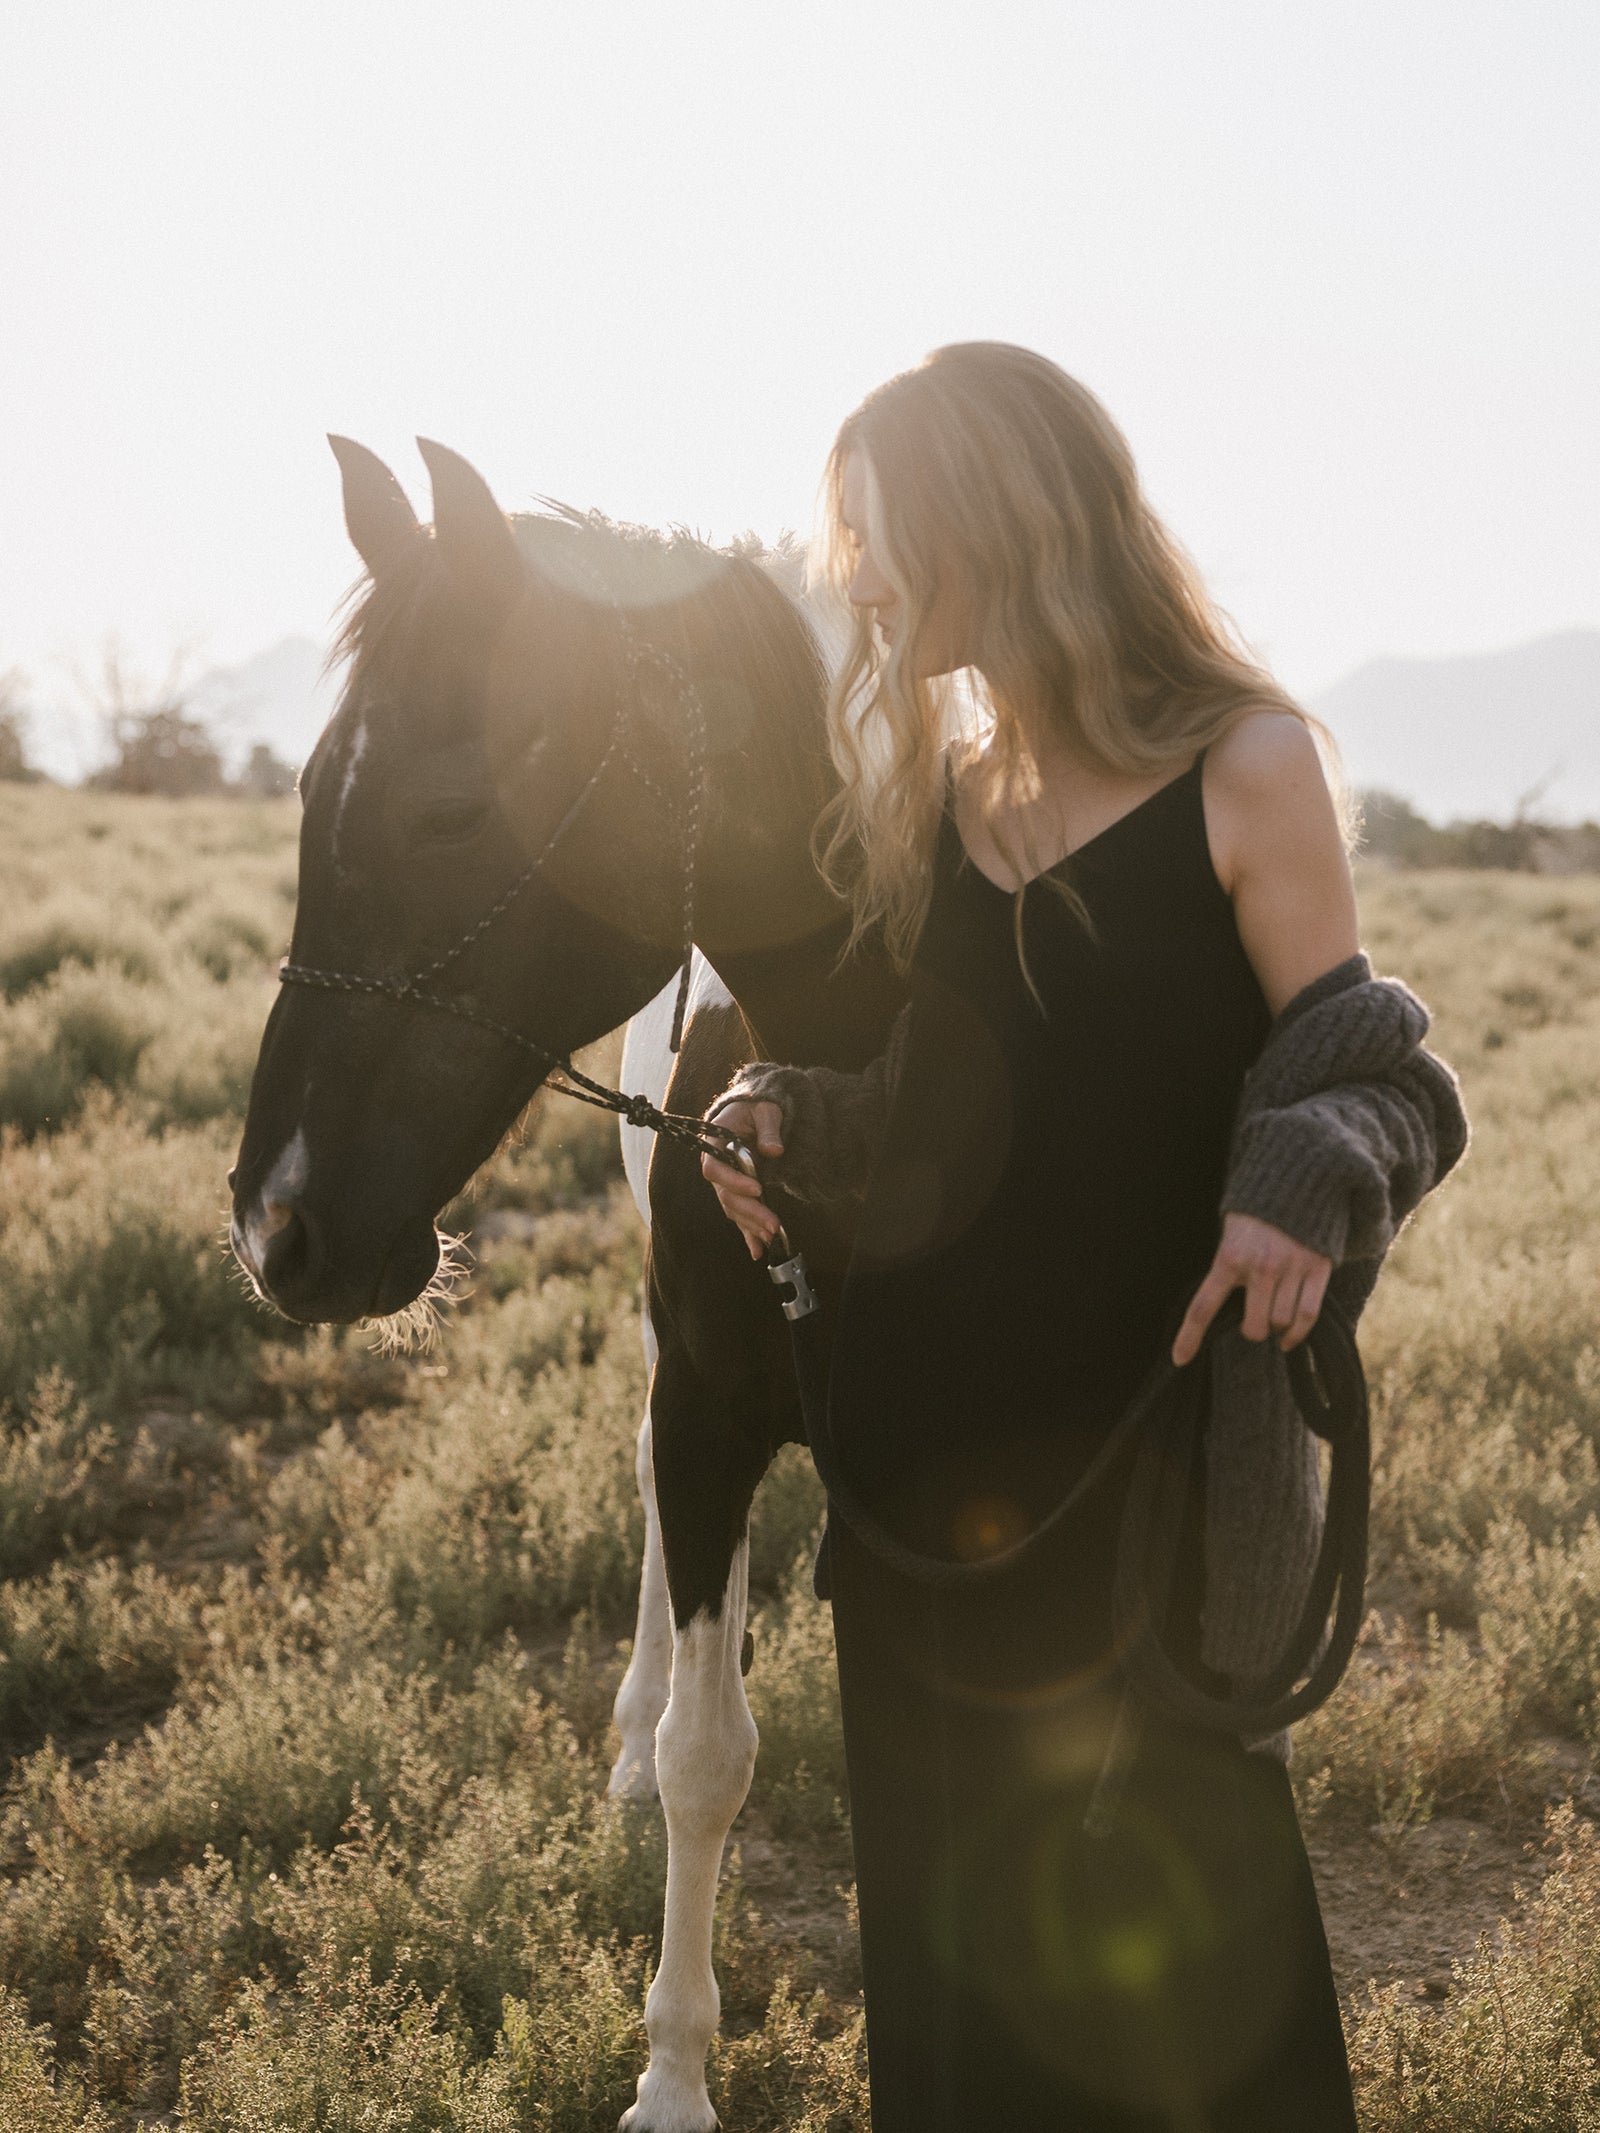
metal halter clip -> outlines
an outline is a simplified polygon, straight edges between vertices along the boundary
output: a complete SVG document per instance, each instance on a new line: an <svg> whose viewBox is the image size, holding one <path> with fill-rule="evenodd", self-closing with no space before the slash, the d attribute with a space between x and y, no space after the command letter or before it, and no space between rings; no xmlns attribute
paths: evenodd
<svg viewBox="0 0 1600 2133"><path fill-rule="evenodd" d="M781 1224L766 1252L764 1262L769 1279L779 1288L789 1287L793 1294L783 1299L781 1306L785 1318L792 1322L809 1316L818 1309L818 1298L810 1285L803 1255L794 1249ZM753 1179L758 1175L754 1153L743 1143L733 1142L730 1150L733 1160Z"/></svg>
<svg viewBox="0 0 1600 2133"><path fill-rule="evenodd" d="M781 1226L768 1251L780 1250L787 1255L780 1261L773 1261L770 1256L766 1262L768 1277L777 1287L792 1286L793 1295L783 1300L781 1307L786 1320L796 1321L812 1314L818 1307L818 1299L809 1284L803 1255L792 1250L785 1230Z"/></svg>

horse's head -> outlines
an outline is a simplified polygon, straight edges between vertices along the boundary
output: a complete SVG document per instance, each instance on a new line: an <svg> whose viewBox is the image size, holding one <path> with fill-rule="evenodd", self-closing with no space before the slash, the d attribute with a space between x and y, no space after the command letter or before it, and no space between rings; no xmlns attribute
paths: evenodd
<svg viewBox="0 0 1600 2133"><path fill-rule="evenodd" d="M655 540L562 513L509 522L478 475L452 452L424 444L434 490L434 527L421 527L393 474L362 447L337 439L347 525L369 578L343 639L351 667L341 702L303 773L299 893L289 972L321 979L284 985L266 1026L234 1181L234 1250L261 1292L296 1320L342 1321L400 1311L427 1288L440 1262L434 1217L492 1151L543 1078L547 1063L615 1028L661 988L681 960L694 818L693 899L700 939L773 946L817 926L828 911L806 855L806 835L826 789L817 660L798 612L755 563L683 539ZM486 1023L517 1031L546 1056L522 1048Z"/></svg>

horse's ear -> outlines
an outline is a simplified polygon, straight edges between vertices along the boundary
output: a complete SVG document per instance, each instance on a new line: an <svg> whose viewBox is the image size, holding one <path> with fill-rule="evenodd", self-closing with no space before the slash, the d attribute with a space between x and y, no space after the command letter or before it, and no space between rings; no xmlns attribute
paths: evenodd
<svg viewBox="0 0 1600 2133"><path fill-rule="evenodd" d="M526 586L527 571L510 524L481 476L464 458L434 441L418 438L418 446L432 479L435 535L439 553L464 593L498 608L508 607Z"/></svg>
<svg viewBox="0 0 1600 2133"><path fill-rule="evenodd" d="M370 450L349 438L330 434L328 440L341 469L345 522L351 539L373 579L378 578L420 530L415 513L393 472Z"/></svg>

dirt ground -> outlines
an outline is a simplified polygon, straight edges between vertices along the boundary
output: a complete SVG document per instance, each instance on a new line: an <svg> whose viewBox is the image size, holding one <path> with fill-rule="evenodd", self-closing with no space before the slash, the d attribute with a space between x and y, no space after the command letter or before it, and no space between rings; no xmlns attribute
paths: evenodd
<svg viewBox="0 0 1600 2133"><path fill-rule="evenodd" d="M1399 1832L1313 1824L1307 1839L1341 1998L1348 2007L1364 2004L1369 1984L1405 1983L1420 2001L1443 2001L1451 1988L1452 1964L1470 1959L1482 1935L1494 1940L1500 1921L1514 1909L1515 1891L1536 1889L1545 1869L1540 1824L1524 1812L1491 1820L1446 1814ZM851 1873L846 1840L803 1842L775 1838L748 1809L733 1834L729 1864L736 1858L748 1899L781 1937L806 1951L833 1992L846 1996L859 1990L859 1965L845 1908ZM1586 1790L1578 1784L1552 1785L1552 1798Z"/></svg>
<svg viewBox="0 0 1600 2133"><path fill-rule="evenodd" d="M1512 1909L1514 1888L1536 1886L1543 1870L1536 1835L1454 1816L1443 1816L1398 1835L1362 1831L1323 1835L1313 1830L1307 1839L1340 1993L1345 2003L1365 2000L1367 1984L1407 1983L1420 1999L1443 2000L1451 1987L1451 1964L1471 1957L1481 1934L1494 1935L1499 1920Z"/></svg>

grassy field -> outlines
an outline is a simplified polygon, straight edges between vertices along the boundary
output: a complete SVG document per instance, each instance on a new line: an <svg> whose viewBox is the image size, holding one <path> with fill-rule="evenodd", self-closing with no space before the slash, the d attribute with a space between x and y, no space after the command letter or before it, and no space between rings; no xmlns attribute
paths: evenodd
<svg viewBox="0 0 1600 2133"><path fill-rule="evenodd" d="M293 804L167 803L0 787L0 1729L5 1771L0 1827L0 2133L175 2124L215 2133L607 2128L632 2096L664 1865L657 1817L604 1804L610 1700L626 1654L641 1534L630 1468L644 1385L636 1319L642 1245L607 1121L560 1103L537 1107L450 1217L476 1239L477 1286L429 1357L380 1358L362 1334L297 1334L249 1302L220 1250L223 1180L293 898ZM1438 1044L1462 1071L1477 1135L1469 1162L1402 1240L1366 1325L1379 1429L1373 1615L1350 1682L1299 1735L1295 1770L1325 1899L1369 2133L1575 2133L1600 2126L1600 1854L1590 1770L1600 1715L1600 879L1376 873L1362 883L1368 944L1436 1007ZM729 2133L842 2132L868 2124L829 1627L806 1582L819 1497L807 1467L790 1455L761 1492L753 1548L759 1770L719 1912L725 2019L712 2084Z"/></svg>

